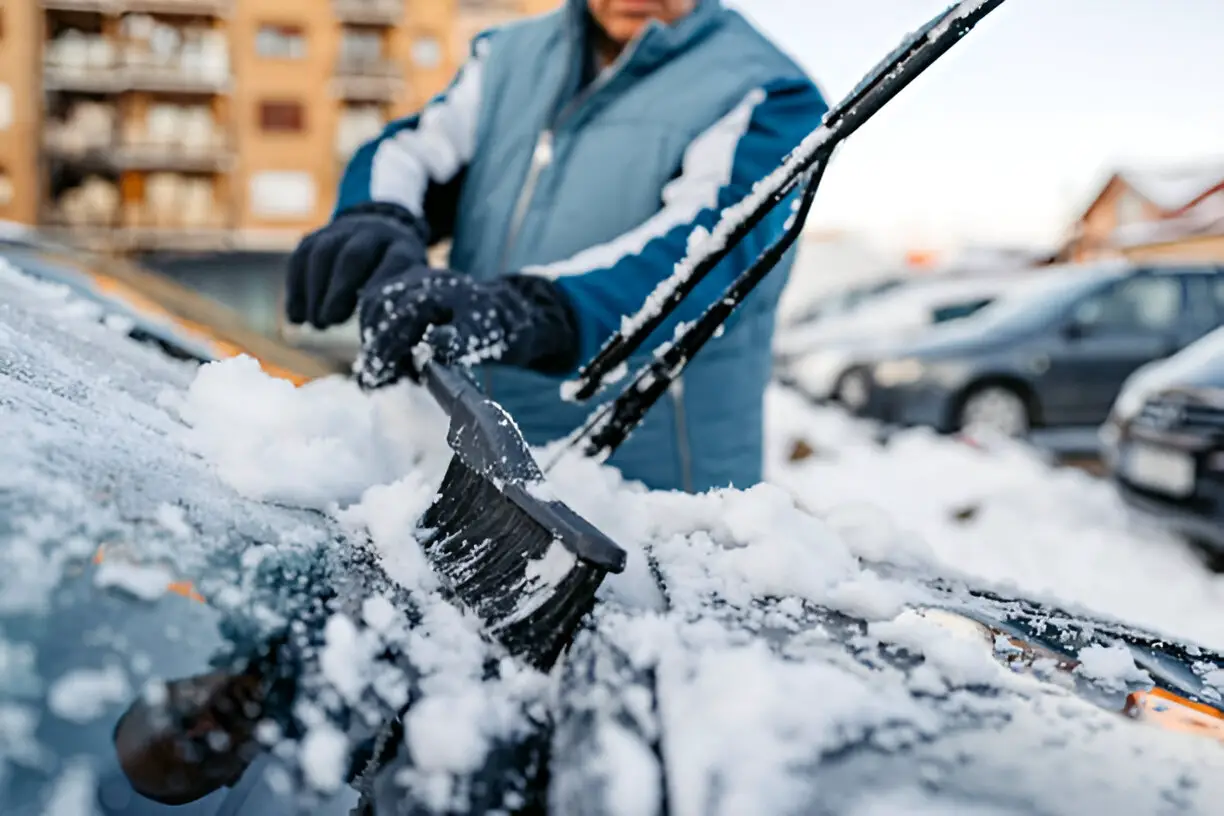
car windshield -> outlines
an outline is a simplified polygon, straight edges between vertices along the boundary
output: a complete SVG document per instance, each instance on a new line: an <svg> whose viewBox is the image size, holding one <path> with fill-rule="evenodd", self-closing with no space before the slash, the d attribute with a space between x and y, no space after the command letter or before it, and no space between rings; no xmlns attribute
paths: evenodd
<svg viewBox="0 0 1224 816"><path fill-rule="evenodd" d="M1000 780L1059 778L1058 786L1027 785L1022 793L1043 813L1070 799L1098 812L1099 768L1108 768L1143 813L1159 811L1160 782L1182 772L1184 752L1152 753L1149 730L1116 725L1121 696L1111 686L1108 706L1089 685L1072 719L1018 682L1012 668L991 664L1001 634L1017 632L1044 655L1087 643L1045 610L1032 611L1044 641L1011 621L1024 607L929 583L929 572L871 559L779 487L690 496L638 490L571 460L547 486L578 498L623 540L635 536L637 559L609 588L553 677L527 669L493 646L471 615L442 593L415 533L451 462L445 419L423 389L398 389L373 400L341 378L296 389L262 374L248 357L201 368L173 360L76 308L64 290L0 264L0 741L0 813L101 814L108 816L283 816L298 793L324 797L314 815L507 811L507 806L574 796L548 812L617 812L624 780L651 774L699 805L736 791L724 812L772 812L840 790L924 785L924 768L958 767L968 745L984 758L973 775L981 790L942 792L929 812L963 812L966 801L1015 801ZM899 605L958 611L1009 628L963 640L915 610L886 611ZM653 747L663 739L700 748L674 773ZM1201 779L1224 779L1224 755L1202 750ZM1224 658L1196 650L1196 665L1224 667ZM663 794L649 792L638 812L658 812ZM810 689L834 689L808 706L796 705ZM727 705L745 686L752 688L750 707ZM1114 641L1133 634L1091 625ZM356 810L359 787L375 800Z"/></svg>
<svg viewBox="0 0 1224 816"><path fill-rule="evenodd" d="M1120 274L1119 267L1107 265L1087 267L1056 267L1036 274L1033 279L1020 284L971 317L975 330L1000 330L1024 328L1039 324L1054 317L1081 297Z"/></svg>

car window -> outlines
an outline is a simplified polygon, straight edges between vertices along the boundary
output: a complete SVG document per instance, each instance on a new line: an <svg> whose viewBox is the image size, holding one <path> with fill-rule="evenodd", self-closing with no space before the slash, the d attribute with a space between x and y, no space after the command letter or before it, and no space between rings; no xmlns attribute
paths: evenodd
<svg viewBox="0 0 1224 816"><path fill-rule="evenodd" d="M1075 309L1074 316L1078 323L1095 331L1135 331L1150 332L1171 329L1177 324L1181 312L1182 286L1180 278L1173 276L1144 276L1123 281L1085 300Z"/></svg>
<svg viewBox="0 0 1224 816"><path fill-rule="evenodd" d="M934 308L931 317L931 322L936 324L950 321L970 316L991 303L993 299L987 298L979 298L967 302L948 304Z"/></svg>
<svg viewBox="0 0 1224 816"><path fill-rule="evenodd" d="M1214 317L1216 321L1224 321L1224 274L1217 274L1210 277L1211 287L1210 303L1214 306L1215 311Z"/></svg>
<svg viewBox="0 0 1224 816"><path fill-rule="evenodd" d="M1189 319L1192 325L1202 327L1213 327L1219 325L1224 319L1224 280L1217 275L1191 274L1185 278L1187 297L1186 305Z"/></svg>

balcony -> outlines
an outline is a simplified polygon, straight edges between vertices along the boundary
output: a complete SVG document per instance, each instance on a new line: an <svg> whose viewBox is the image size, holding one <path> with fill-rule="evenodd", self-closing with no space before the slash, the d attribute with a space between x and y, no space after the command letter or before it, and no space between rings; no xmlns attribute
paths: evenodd
<svg viewBox="0 0 1224 816"><path fill-rule="evenodd" d="M228 71L209 70L206 66L170 63L166 64L148 63L117 58L106 63L89 65L68 64L49 59L44 62L43 85L45 90L83 93L112 94L130 91L142 91L162 93L213 95L230 91L231 81Z"/></svg>
<svg viewBox="0 0 1224 816"><path fill-rule="evenodd" d="M333 95L349 101L384 102L394 101L403 91L405 86L403 65L389 59L351 59L342 59L337 63L332 82Z"/></svg>
<svg viewBox="0 0 1224 816"><path fill-rule="evenodd" d="M150 142L130 142L117 144L93 145L86 148L70 148L61 142L48 138L43 142L48 156L68 161L80 169L92 169L100 171L172 171L182 173L208 174L230 172L234 163L234 153L225 146L201 145L169 145Z"/></svg>
<svg viewBox="0 0 1224 816"><path fill-rule="evenodd" d="M64 191L42 211L41 228L50 236L65 243L93 251L122 253L159 250L204 251L229 249L234 242L234 232L229 223L229 214L213 200L213 187L206 181L170 173L152 174L146 181L143 199L124 203L120 201L118 185L98 176L91 177L78 187Z"/></svg>
<svg viewBox="0 0 1224 816"><path fill-rule="evenodd" d="M122 12L152 14L172 15L176 14L200 17L227 17L232 10L234 0L112 0Z"/></svg>
<svg viewBox="0 0 1224 816"><path fill-rule="evenodd" d="M44 10L53 11L86 12L113 14L118 10L116 0L38 0Z"/></svg>
<svg viewBox="0 0 1224 816"><path fill-rule="evenodd" d="M43 59L43 82L45 90L111 94L134 90L156 92L213 94L227 91L231 82L228 44L224 34L220 31L183 29L180 35L183 39L179 48L171 52L155 53L143 44L123 44L101 35L67 32L46 44Z"/></svg>
<svg viewBox="0 0 1224 816"><path fill-rule="evenodd" d="M228 15L232 9L234 0L37 0L43 9L50 11L91 12L113 15L124 13L139 13L173 15L177 14L201 17L223 17Z"/></svg>
<svg viewBox="0 0 1224 816"><path fill-rule="evenodd" d="M74 102L59 116L47 119L43 133L43 145L47 155L68 161L81 168L102 171L136 170L153 171L157 170L207 174L228 171L232 165L233 155L226 132L215 120L208 104L182 105L156 102L147 109L144 117L120 117L116 102L79 100Z"/></svg>
<svg viewBox="0 0 1224 816"><path fill-rule="evenodd" d="M356 25L377 25L390 26L397 25L404 17L404 0L333 0L332 5L334 15L339 22Z"/></svg>
<svg viewBox="0 0 1224 816"><path fill-rule="evenodd" d="M113 162L117 168L126 170L171 171L186 173L210 173L227 172L233 167L234 154L224 145L169 145L150 142L130 142L118 146L113 155Z"/></svg>

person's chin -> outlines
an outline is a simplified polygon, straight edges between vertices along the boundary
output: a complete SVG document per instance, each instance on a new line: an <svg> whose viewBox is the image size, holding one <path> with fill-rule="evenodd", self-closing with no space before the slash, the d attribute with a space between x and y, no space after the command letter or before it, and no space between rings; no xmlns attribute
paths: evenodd
<svg viewBox="0 0 1224 816"><path fill-rule="evenodd" d="M607 29L607 33L612 40L622 45L626 45L633 40L648 23L651 15L644 14L640 16L634 15L626 15L612 23Z"/></svg>

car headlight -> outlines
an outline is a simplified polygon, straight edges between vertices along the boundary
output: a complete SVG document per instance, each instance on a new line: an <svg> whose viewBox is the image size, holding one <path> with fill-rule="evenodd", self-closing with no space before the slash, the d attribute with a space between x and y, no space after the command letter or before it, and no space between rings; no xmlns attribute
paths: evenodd
<svg viewBox="0 0 1224 816"><path fill-rule="evenodd" d="M895 360L884 361L877 364L873 371L873 379L880 385L887 387L909 384L920 380L924 373L924 366L920 360L913 358L904 358Z"/></svg>

